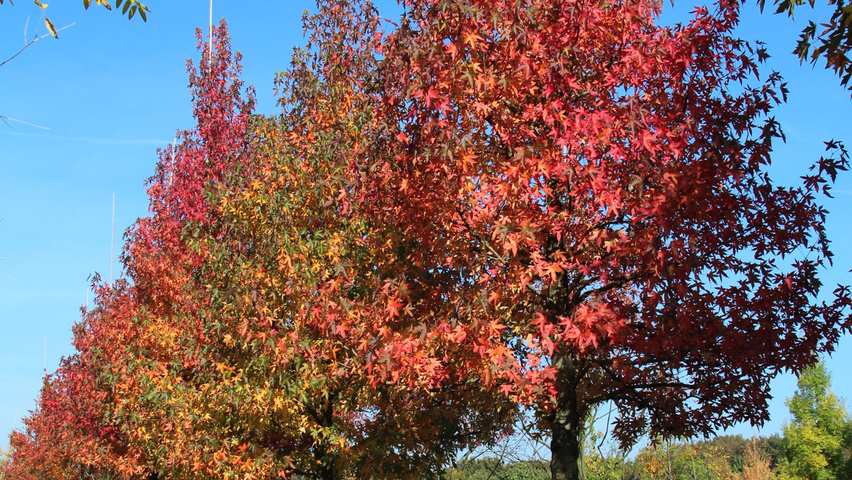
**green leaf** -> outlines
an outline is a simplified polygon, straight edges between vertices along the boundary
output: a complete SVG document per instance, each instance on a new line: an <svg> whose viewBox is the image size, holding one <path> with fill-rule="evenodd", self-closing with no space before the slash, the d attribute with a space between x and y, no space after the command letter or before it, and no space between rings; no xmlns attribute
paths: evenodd
<svg viewBox="0 0 852 480"><path fill-rule="evenodd" d="M91 0L84 0L84 5L85 9L87 9L89 8L91 4Z"/></svg>

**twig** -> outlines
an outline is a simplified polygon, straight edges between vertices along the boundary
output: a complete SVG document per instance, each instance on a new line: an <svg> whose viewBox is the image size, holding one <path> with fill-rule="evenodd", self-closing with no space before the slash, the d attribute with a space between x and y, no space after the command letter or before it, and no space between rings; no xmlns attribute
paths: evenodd
<svg viewBox="0 0 852 480"><path fill-rule="evenodd" d="M41 39L49 36L53 36L52 34L38 35L34 36L32 40L26 41L26 26L25 28L25 43L23 47L17 52L13 55L0 63L0 67L1 67L19 55L30 46L37 41ZM61 31L75 25L75 22L55 30L57 32ZM28 19L27 24L28 26Z"/></svg>
<svg viewBox="0 0 852 480"><path fill-rule="evenodd" d="M12 126L8 124L8 121L11 121L19 123L42 129L49 130L50 128L21 120L5 116L0 115L0 119L8 126L14 130L16 130Z"/></svg>

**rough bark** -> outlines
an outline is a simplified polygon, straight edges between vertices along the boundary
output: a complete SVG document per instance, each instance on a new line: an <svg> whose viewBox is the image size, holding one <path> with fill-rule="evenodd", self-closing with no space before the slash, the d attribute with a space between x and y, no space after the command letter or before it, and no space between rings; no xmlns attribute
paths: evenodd
<svg viewBox="0 0 852 480"><path fill-rule="evenodd" d="M576 391L577 385L577 372L574 358L570 354L563 352L555 352L553 358L553 364L557 371L556 383L557 393L556 410L553 415L551 426L551 472L553 480L585 480L585 471L583 463L583 448L584 416Z"/></svg>

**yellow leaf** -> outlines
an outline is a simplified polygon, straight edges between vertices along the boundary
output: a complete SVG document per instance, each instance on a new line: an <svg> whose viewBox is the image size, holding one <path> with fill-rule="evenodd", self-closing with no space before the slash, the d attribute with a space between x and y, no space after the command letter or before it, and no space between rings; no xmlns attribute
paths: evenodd
<svg viewBox="0 0 852 480"><path fill-rule="evenodd" d="M45 23L48 29L52 35L53 37L58 39L58 35L56 30L53 24L49 19L45 17Z"/></svg>

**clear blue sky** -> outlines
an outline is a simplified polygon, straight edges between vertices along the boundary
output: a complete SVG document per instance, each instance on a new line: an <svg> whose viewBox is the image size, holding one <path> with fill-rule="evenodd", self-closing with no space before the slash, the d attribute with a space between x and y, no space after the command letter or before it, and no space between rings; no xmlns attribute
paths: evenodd
<svg viewBox="0 0 852 480"><path fill-rule="evenodd" d="M115 192L116 258L124 230L148 210L143 182L153 173L158 148L166 147L178 130L193 127L185 67L187 58L197 58L194 28L208 24L208 0L149 0L150 13L147 24L94 6L85 12L81 0L53 0L47 11L57 28L74 23L59 33L61 39L45 38L0 69L0 114L50 129L42 129L20 123L0 124L0 267L0 445L7 445L7 435L33 406L41 384L45 359L48 372L55 370L62 355L72 354L70 330L87 298L88 278L94 271L109 279L112 196ZM794 183L823 151L823 141L833 139L852 141L852 101L833 75L820 68L800 67L791 52L802 23L809 15L829 16L802 8L796 25L784 16L759 15L754 4L748 4L741 32L744 39L764 39L773 57L770 65L785 75L791 90L789 103L777 109L776 116L787 133L787 144L778 146L772 169L777 183ZM244 81L256 87L259 113L276 113L273 74L287 67L294 46L303 44L301 12L314 7L313 1L214 0L214 19L227 18L234 48L243 52ZM823 275L828 285L851 282L852 257L847 247L852 236L852 176L842 176L834 200L825 202L830 211L829 230L837 258L833 269ZM30 36L34 35L41 11L32 2L0 6L0 62L22 47L28 15ZM837 394L852 399L852 339L847 335L828 364ZM761 433L776 433L789 415L782 401L795 390L795 379L789 375L773 382L772 420ZM666 0L666 19L681 18L694 0L678 3L676 13ZM396 7L378 1L381 11L395 17ZM735 431L750 436L752 428L745 426ZM116 277L121 273L115 261Z"/></svg>

